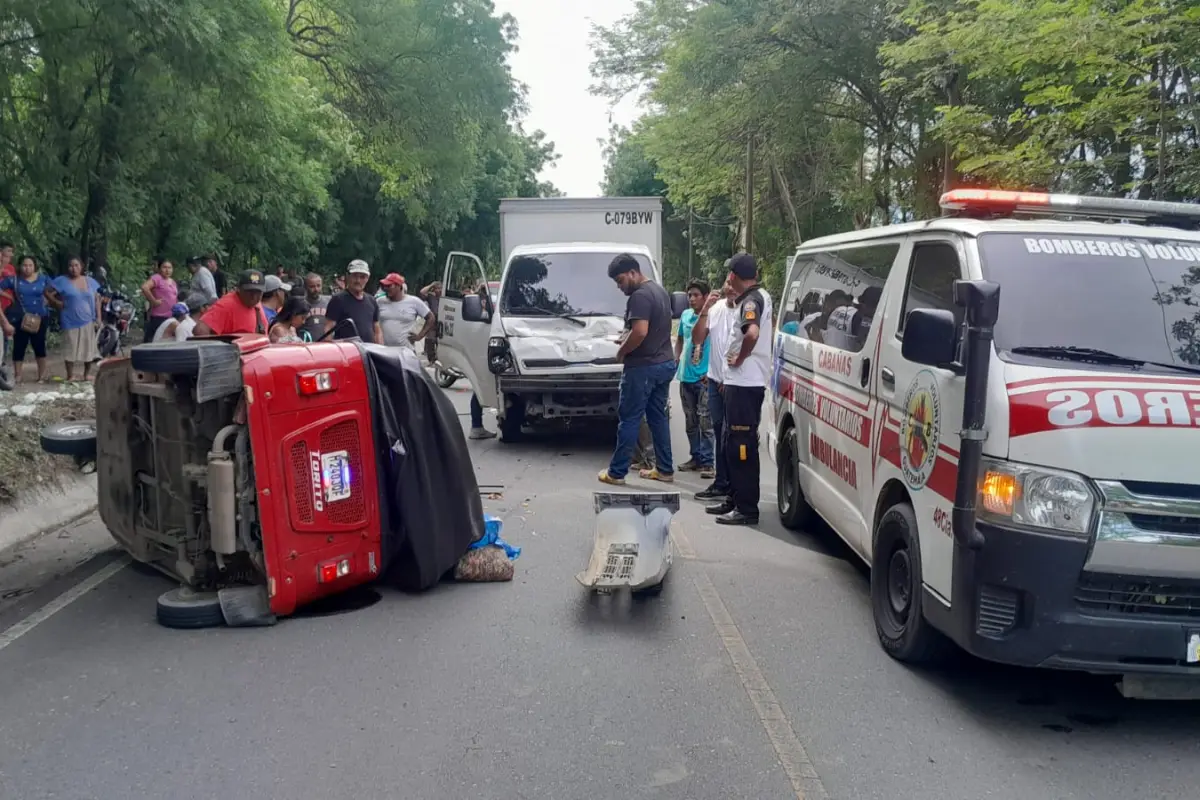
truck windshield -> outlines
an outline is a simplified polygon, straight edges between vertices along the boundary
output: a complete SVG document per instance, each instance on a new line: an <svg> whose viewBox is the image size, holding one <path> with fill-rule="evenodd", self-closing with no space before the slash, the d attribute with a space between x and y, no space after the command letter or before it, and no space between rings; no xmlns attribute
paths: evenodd
<svg viewBox="0 0 1200 800"><path fill-rule="evenodd" d="M509 266L501 292L500 312L510 316L570 316L577 317L606 316L625 317L626 297L608 276L607 270L616 253L565 252L527 255L515 257ZM635 255L645 275L653 275L649 260L641 255Z"/></svg>
<svg viewBox="0 0 1200 800"><path fill-rule="evenodd" d="M999 319L995 331L995 345L1002 351L1085 360L1120 366L1111 357L1130 360L1129 366L1158 365L1200 366L1200 242L1132 237L1067 237L1059 234L986 233L978 238L983 278L1001 284Z"/></svg>

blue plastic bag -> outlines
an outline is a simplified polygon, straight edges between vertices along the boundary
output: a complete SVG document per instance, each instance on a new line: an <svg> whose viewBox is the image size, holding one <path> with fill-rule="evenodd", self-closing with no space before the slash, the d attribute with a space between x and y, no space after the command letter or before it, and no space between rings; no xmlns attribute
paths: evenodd
<svg viewBox="0 0 1200 800"><path fill-rule="evenodd" d="M510 545L501 538L502 520L490 515L485 515L485 534L480 540L470 545L469 550L477 549L488 546L496 546L502 548L510 560L516 560L521 555L521 548Z"/></svg>

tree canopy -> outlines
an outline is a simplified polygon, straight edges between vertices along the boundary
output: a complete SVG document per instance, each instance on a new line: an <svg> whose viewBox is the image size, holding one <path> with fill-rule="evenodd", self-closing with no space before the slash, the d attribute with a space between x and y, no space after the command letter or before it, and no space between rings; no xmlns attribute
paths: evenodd
<svg viewBox="0 0 1200 800"><path fill-rule="evenodd" d="M368 259L376 272L401 271L418 278L439 274L438 257L452 246L494 253L498 248L498 198L553 193L535 177L556 155L542 133L522 130L523 94L507 68L517 31L513 18L496 14L491 0L187 0L0 0L0 233L43 260L61 263L69 253L141 274L152 258L215 252L233 265L334 271L354 257Z"/></svg>
<svg viewBox="0 0 1200 800"><path fill-rule="evenodd" d="M982 185L1181 200L1200 199L1200 41L1200 6L1173 0L639 0L633 14L594 34L596 92L615 98L641 92L650 112L610 153L610 175L651 174L676 208L690 207L708 219L736 217L721 248L696 242L709 271L732 251L743 234L747 163L753 164L754 248L777 282L785 257L801 241L826 233L935 215L940 192L957 186Z"/></svg>

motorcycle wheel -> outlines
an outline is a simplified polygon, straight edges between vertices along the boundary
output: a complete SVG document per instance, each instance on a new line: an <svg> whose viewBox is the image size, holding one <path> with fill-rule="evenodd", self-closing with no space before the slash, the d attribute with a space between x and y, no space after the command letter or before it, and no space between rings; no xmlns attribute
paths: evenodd
<svg viewBox="0 0 1200 800"><path fill-rule="evenodd" d="M446 389L451 387L461 376L455 372L446 369L439 364L434 364L434 373L435 381L440 388Z"/></svg>

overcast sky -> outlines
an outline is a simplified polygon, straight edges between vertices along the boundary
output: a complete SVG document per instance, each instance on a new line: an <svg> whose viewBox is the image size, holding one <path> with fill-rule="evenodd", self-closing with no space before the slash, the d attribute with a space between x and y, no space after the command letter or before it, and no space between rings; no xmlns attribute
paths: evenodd
<svg viewBox="0 0 1200 800"><path fill-rule="evenodd" d="M543 129L561 157L555 166L544 171L541 179L551 181L569 197L598 196L603 175L602 140L606 140L610 122L610 108L606 99L592 96L588 91L591 81L589 69L592 58L589 37L591 23L608 25L634 10L634 0L606 0L602 4L578 0L494 0L497 12L510 14L518 20L520 34L519 51L512 58L511 64L515 79L527 85L530 112L525 121L527 130ZM638 114L635 101L627 100L611 112L611 121L628 127Z"/></svg>

